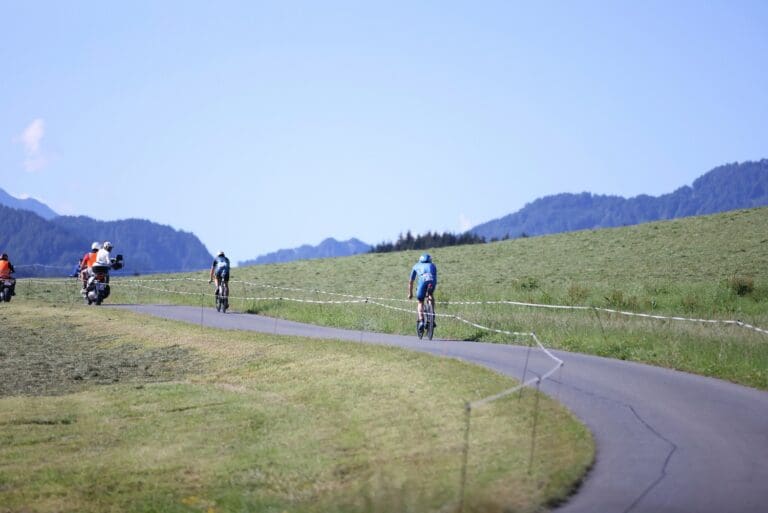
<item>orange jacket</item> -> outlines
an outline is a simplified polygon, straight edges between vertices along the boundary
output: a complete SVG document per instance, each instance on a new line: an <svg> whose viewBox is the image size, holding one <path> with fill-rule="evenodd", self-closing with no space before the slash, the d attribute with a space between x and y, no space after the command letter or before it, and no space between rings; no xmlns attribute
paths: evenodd
<svg viewBox="0 0 768 513"><path fill-rule="evenodd" d="M11 278L11 274L13 267L8 260L0 260L0 278L5 279Z"/></svg>
<svg viewBox="0 0 768 513"><path fill-rule="evenodd" d="M97 254L96 250L85 254L82 259L80 265L81 270L92 267L96 260Z"/></svg>

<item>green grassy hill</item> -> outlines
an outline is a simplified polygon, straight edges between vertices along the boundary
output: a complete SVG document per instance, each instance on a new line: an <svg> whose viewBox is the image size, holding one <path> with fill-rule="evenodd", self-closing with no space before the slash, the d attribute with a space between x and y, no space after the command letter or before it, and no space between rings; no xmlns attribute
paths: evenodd
<svg viewBox="0 0 768 513"><path fill-rule="evenodd" d="M457 316L499 331L535 331L552 347L645 362L723 378L764 389L768 387L768 338L762 334L725 324L635 318L594 310L570 311L487 303L504 300L554 305L570 305L615 309L656 315L741 321L768 328L768 207L626 227L518 239L486 244L436 249L432 253L439 270L438 314ZM415 303L405 301L409 270L418 257L418 252L402 252L238 268L233 271L231 291L233 308L255 313L329 325L386 332L412 333ZM174 281L124 282L113 301L203 303L212 301L206 273L167 276ZM439 318L438 336L459 339L519 343L526 341L476 328L450 317ZM347 296L376 298L376 302L333 304L325 302L353 300Z"/></svg>
<svg viewBox="0 0 768 513"><path fill-rule="evenodd" d="M486 244L436 249L432 252L440 277L438 301L510 299L548 303L583 304L599 306L619 306L610 298L620 292L628 306L643 311L693 312L720 316L728 314L765 315L768 296L768 207L634 226L519 239ZM410 267L418 259L418 252L370 255L278 266L255 267L234 270L235 279L332 291L365 296L404 297ZM730 283L733 278L741 278L753 284L752 291L741 296L734 294Z"/></svg>

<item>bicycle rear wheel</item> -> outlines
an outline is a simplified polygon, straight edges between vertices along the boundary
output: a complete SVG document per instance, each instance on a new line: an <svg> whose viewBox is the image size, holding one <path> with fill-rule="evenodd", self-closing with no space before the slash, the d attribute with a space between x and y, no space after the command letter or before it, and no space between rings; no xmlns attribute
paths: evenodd
<svg viewBox="0 0 768 513"><path fill-rule="evenodd" d="M432 340L434 331L434 311L433 307L432 300L426 300L424 306L425 328L426 333L429 340Z"/></svg>

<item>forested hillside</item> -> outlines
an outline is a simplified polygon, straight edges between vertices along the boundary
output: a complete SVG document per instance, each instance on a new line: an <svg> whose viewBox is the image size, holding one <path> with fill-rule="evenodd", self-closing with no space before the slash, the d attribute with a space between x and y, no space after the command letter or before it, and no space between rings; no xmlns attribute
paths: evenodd
<svg viewBox="0 0 768 513"><path fill-rule="evenodd" d="M30 211L11 208L0 205L0 250L8 253L17 270L16 276L63 276L68 274L93 241L111 240L116 248L113 252L123 254L126 262L125 273L138 274L163 271L185 271L202 269L210 265L212 257L203 244L193 234L175 230L171 227L136 219L105 222L83 217L57 217L49 221Z"/></svg>
<svg viewBox="0 0 768 513"><path fill-rule="evenodd" d="M597 195L586 192L579 194L564 193L537 199L517 212L476 226L470 232L488 239L514 238L527 235L538 235L579 230L632 225L646 222L722 212L735 209L768 206L768 158L757 162L734 163L717 167L694 181L692 186L684 186L671 193L656 197L642 195L628 199L617 196Z"/></svg>
<svg viewBox="0 0 768 513"><path fill-rule="evenodd" d="M133 272L185 271L202 269L210 265L213 258L203 244L194 234L174 229L168 226L141 219L132 219L113 221L100 221L84 216L73 217L69 216L61 216L52 220L53 224L79 236L99 241L110 240L115 248L115 252L124 254L126 261L126 268Z"/></svg>
<svg viewBox="0 0 768 513"><path fill-rule="evenodd" d="M0 205L0 251L8 253L11 261L15 266L17 276L46 275L62 275L72 268L77 260L86 250L90 243L89 239L80 237L47 221L33 212L16 209Z"/></svg>

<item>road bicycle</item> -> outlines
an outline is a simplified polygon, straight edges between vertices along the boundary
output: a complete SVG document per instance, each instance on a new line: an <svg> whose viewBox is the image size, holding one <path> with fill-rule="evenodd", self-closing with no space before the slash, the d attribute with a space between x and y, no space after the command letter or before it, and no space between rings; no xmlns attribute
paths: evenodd
<svg viewBox="0 0 768 513"><path fill-rule="evenodd" d="M419 339L423 338L424 334L426 334L429 340L432 340L435 326L434 299L432 292L432 287L430 286L425 297L423 311L424 320L423 327L418 322L418 316L417 319L417 335Z"/></svg>
<svg viewBox="0 0 768 513"><path fill-rule="evenodd" d="M227 281L222 276L219 280L219 285L216 290L215 296L216 300L216 307L217 311L225 313L228 308L228 302L229 290Z"/></svg>

